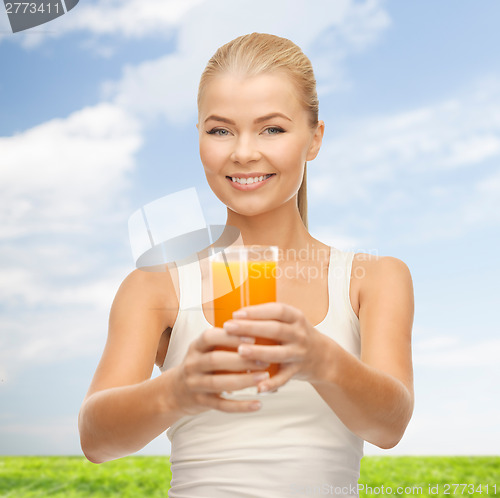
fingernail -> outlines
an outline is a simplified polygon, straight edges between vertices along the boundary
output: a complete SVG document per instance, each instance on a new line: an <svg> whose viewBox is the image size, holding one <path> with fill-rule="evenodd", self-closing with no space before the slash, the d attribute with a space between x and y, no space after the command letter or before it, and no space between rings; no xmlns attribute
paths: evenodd
<svg viewBox="0 0 500 498"><path fill-rule="evenodd" d="M259 401L255 401L250 404L250 408L253 410L259 410L262 406L261 402Z"/></svg>
<svg viewBox="0 0 500 498"><path fill-rule="evenodd" d="M258 392L261 393L266 392L270 390L270 386L266 384L265 384L258 386Z"/></svg>
<svg viewBox="0 0 500 498"><path fill-rule="evenodd" d="M264 367L266 368L270 366L270 364L266 362L261 362L263 361L256 360L255 362L256 366L260 367Z"/></svg>
<svg viewBox="0 0 500 498"><path fill-rule="evenodd" d="M256 338L252 337L241 336L240 339L241 342L251 344L255 344L255 339Z"/></svg>
<svg viewBox="0 0 500 498"><path fill-rule="evenodd" d="M237 323L230 321L228 321L223 324L223 326L224 330L229 331L234 331L238 329L238 325Z"/></svg>
<svg viewBox="0 0 500 498"><path fill-rule="evenodd" d="M251 348L247 346L244 344L240 344L238 347L238 353L243 356L248 356L251 352Z"/></svg>
<svg viewBox="0 0 500 498"><path fill-rule="evenodd" d="M247 316L247 315L246 311L240 310L236 310L238 311L233 312L232 316L234 317L232 318L243 318Z"/></svg>
<svg viewBox="0 0 500 498"><path fill-rule="evenodd" d="M260 382L269 379L269 373L267 372L262 372L264 373L255 374L254 377L254 381L256 382Z"/></svg>

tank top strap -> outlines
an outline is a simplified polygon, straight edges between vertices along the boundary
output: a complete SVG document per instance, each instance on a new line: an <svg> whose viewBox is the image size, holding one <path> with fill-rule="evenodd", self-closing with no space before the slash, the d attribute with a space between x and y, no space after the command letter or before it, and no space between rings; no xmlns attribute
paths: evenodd
<svg viewBox="0 0 500 498"><path fill-rule="evenodd" d="M188 264L182 263L176 263L179 282L179 308L176 320L172 328L169 344L164 362L160 369L162 372L181 363L186 353L190 343L198 337L209 325L204 317L202 305L201 271L197 260Z"/></svg>
<svg viewBox="0 0 500 498"><path fill-rule="evenodd" d="M198 260L185 264L178 264L177 266L179 281L179 312L189 309L202 309L202 289L201 272Z"/></svg>
<svg viewBox="0 0 500 498"><path fill-rule="evenodd" d="M349 251L343 251L331 246L331 254L330 263L332 266L329 272L329 292L330 304L329 309L346 314L353 325L359 327L359 320L352 308L349 294L351 277L352 266L355 252Z"/></svg>

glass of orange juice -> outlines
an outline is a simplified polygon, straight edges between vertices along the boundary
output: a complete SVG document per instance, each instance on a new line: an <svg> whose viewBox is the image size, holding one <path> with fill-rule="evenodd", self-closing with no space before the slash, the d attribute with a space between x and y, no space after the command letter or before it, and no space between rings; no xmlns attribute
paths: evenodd
<svg viewBox="0 0 500 498"><path fill-rule="evenodd" d="M211 258L210 265L211 280L213 295L213 312L214 326L222 328L226 321L232 319L232 313L245 306L253 305L276 301L276 277L278 258L278 246L250 245L248 246L231 246L223 249L219 248ZM276 345L275 341L257 336L255 344L266 345ZM279 370L279 364L271 364L267 369L271 377ZM236 351L232 348L219 347L215 349Z"/></svg>

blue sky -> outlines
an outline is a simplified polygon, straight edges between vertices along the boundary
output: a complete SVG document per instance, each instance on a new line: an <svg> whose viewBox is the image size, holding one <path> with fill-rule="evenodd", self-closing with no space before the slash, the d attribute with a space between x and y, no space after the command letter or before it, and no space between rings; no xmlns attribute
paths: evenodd
<svg viewBox="0 0 500 498"><path fill-rule="evenodd" d="M463 0L406 2L374 0L278 0L274 1L138 0L88 0L55 21L23 33L11 34L4 9L0 13L0 454L80 454L76 417L105 343L109 308L120 282L134 268L126 230L128 217L143 204L184 188L196 186L208 223L225 223L225 210L206 185L198 153L196 122L196 89L203 66L218 46L241 34L258 30L288 37L300 45L313 62L318 80L321 118L327 123L323 149L308 169L310 228L314 237L342 249L394 256L406 262L413 276L415 295L414 350L416 401L414 417L401 444L386 452L366 444L366 454L498 454L500 445L499 340L496 312L499 300L497 252L500 218L500 61L498 57L500 4L491 0L474 3ZM168 440L163 434L141 452L148 454L169 454Z"/></svg>

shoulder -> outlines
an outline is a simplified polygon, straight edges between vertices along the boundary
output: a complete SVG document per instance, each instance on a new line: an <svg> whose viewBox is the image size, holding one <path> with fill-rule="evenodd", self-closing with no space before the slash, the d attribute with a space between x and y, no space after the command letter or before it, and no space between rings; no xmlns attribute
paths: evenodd
<svg viewBox="0 0 500 498"><path fill-rule="evenodd" d="M368 300L373 294L384 295L391 294L395 292L402 292L413 295L413 284L411 274L409 268L406 263L399 259L391 256L381 256L365 253L355 253L353 259L351 271L351 300L357 315L362 302Z"/></svg>
<svg viewBox="0 0 500 498"><path fill-rule="evenodd" d="M385 274L397 275L409 277L410 275L410 271L406 263L396 257L388 256L379 256L361 252L359 253L355 253L353 259L353 277L357 276L373 276Z"/></svg>
<svg viewBox="0 0 500 498"><path fill-rule="evenodd" d="M107 388L134 384L150 378L161 338L165 330L169 327L173 316L172 310L176 297L170 272L151 272L140 270L133 270L122 282L117 292L110 311L108 331L108 336L103 353L87 395L87 398L94 392Z"/></svg>
<svg viewBox="0 0 500 498"><path fill-rule="evenodd" d="M170 326L174 323L178 308L177 273L175 268L169 270L165 266L165 271L148 271L137 269L128 274L121 284L117 292L114 300L112 309L127 310L128 312L151 311L161 315L166 327Z"/></svg>

